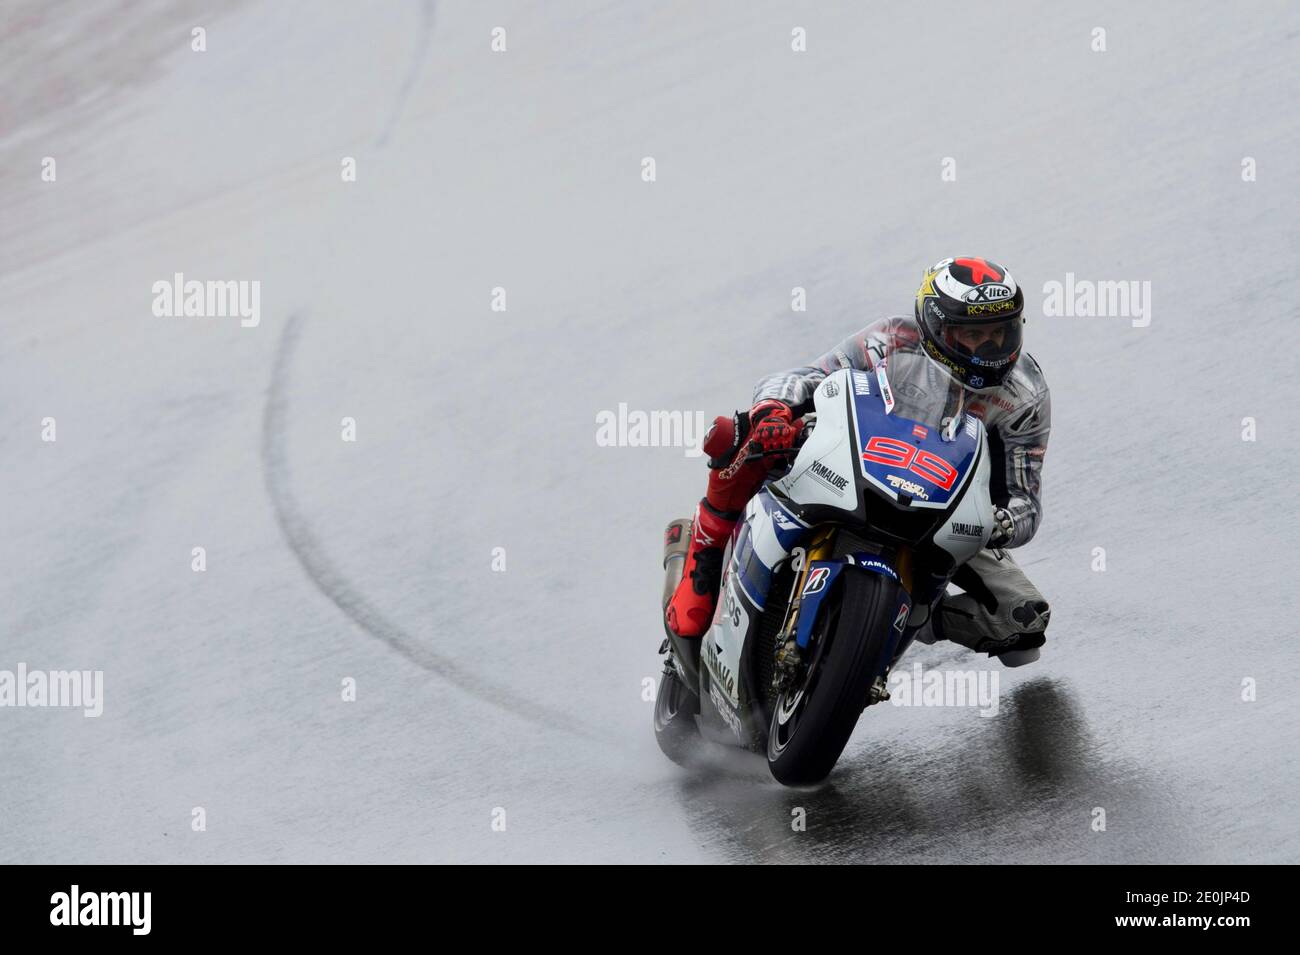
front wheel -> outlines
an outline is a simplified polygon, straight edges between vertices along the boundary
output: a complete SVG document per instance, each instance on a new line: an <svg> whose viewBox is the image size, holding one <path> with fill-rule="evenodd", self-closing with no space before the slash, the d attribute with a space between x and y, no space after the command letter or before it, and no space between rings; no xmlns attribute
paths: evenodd
<svg viewBox="0 0 1300 955"><path fill-rule="evenodd" d="M891 632L901 606L909 602L899 584L878 574L847 567L835 582L836 593L829 594L821 606L808 651L811 655L801 682L781 692L773 703L768 735L767 756L771 774L783 784L794 785L817 783L828 776L846 745L865 706L874 679L889 662L883 658L891 644Z"/></svg>
<svg viewBox="0 0 1300 955"><path fill-rule="evenodd" d="M676 667L671 661L666 663L657 691L654 712L654 727L656 740L662 752L677 765L686 765L702 743L695 717L699 710L699 696L685 685Z"/></svg>

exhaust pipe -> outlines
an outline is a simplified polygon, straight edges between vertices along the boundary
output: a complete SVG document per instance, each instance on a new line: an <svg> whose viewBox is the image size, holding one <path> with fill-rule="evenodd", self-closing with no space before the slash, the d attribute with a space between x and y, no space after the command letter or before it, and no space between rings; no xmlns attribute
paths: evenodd
<svg viewBox="0 0 1300 955"><path fill-rule="evenodd" d="M690 518L671 521L665 530L663 563L664 577L661 610L665 610L681 578L686 557L690 544L692 522ZM670 630L665 621L664 630L674 655L684 670L686 686L694 693L699 693L699 663L701 638L681 638Z"/></svg>
<svg viewBox="0 0 1300 955"><path fill-rule="evenodd" d="M689 548L692 521L688 518L671 521L665 531L663 564L665 573L661 606L665 611L677 584L681 578L685 559Z"/></svg>

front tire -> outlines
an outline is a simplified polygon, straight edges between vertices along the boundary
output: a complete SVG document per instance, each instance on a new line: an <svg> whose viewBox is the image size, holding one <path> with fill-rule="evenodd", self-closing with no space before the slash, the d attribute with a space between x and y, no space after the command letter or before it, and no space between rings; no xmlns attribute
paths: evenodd
<svg viewBox="0 0 1300 955"><path fill-rule="evenodd" d="M836 582L836 589L821 606L809 648L813 654L801 683L779 694L773 704L768 736L767 756L772 776L785 785L805 785L820 782L830 773L848 741L866 704L872 682L888 661L883 659L891 644L891 632L901 604L909 601L899 584L879 574L847 567Z"/></svg>

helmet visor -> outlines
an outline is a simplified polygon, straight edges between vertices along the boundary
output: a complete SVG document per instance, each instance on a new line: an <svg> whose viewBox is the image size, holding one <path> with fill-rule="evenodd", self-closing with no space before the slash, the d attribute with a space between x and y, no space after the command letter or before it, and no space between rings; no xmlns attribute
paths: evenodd
<svg viewBox="0 0 1300 955"><path fill-rule="evenodd" d="M995 373L1013 361L1021 346L1021 317L980 322L943 322L937 336L954 357L975 371L982 368Z"/></svg>

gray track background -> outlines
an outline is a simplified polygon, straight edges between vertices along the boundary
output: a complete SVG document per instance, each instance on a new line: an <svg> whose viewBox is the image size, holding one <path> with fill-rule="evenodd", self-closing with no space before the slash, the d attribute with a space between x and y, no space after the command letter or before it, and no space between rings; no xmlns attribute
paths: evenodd
<svg viewBox="0 0 1300 955"><path fill-rule="evenodd" d="M60 710L0 709L0 862L397 861L1300 861L1297 812L1296 382L1298 9L1294 3L1062 4L499 3L277 4L13 3L0 29L0 456L7 495L0 528L0 667L104 669L107 710L98 721ZM1054 605L1051 641L1039 665L1002 675L1002 712L875 707L864 719L829 784L813 793L780 790L756 759L685 774L657 753L640 681L656 674L659 532L700 495L704 466L675 448L598 448L594 416L615 407L721 412L745 403L759 373L807 360L870 319L905 309L923 265L965 250L1006 261L1029 289L1029 343L1053 386L1055 429L1046 467L1046 525L1021 558ZM261 280L263 323L152 317L150 284L173 274ZM1041 318L1042 282L1078 277L1152 281L1153 320ZM916 655L929 665L982 666L949 646ZM507 28L509 53L489 53L489 30ZM189 51L191 26L208 28L208 53ZM358 158L359 182L339 182L343 155ZM359 420L357 444L338 440L343 415ZM38 440L42 417L58 418L58 443ZM808 53L790 52L791 27L808 29ZM794 285L808 288L808 312L789 312ZM1089 51L1092 27L1108 29L1108 53ZM358 702L338 701L343 676L358 680ZM496 285L508 288L508 313L487 308ZM1241 182L1241 157L1258 159L1259 181ZM190 572L194 545L208 548L208 572ZM57 157L58 183L38 179L45 155ZM1242 417L1258 418L1258 442L1240 440ZM943 156L957 158L957 182L939 181ZM1258 680L1259 701L1240 702L1242 678ZM507 572L490 571L493 546L506 547ZM206 808L207 832L189 830L193 806ZM658 182L638 176L645 155L657 158ZM791 832L792 808L807 809L808 831ZM1107 832L1090 831L1093 807L1107 809ZM507 809L507 832L489 828L496 806Z"/></svg>

